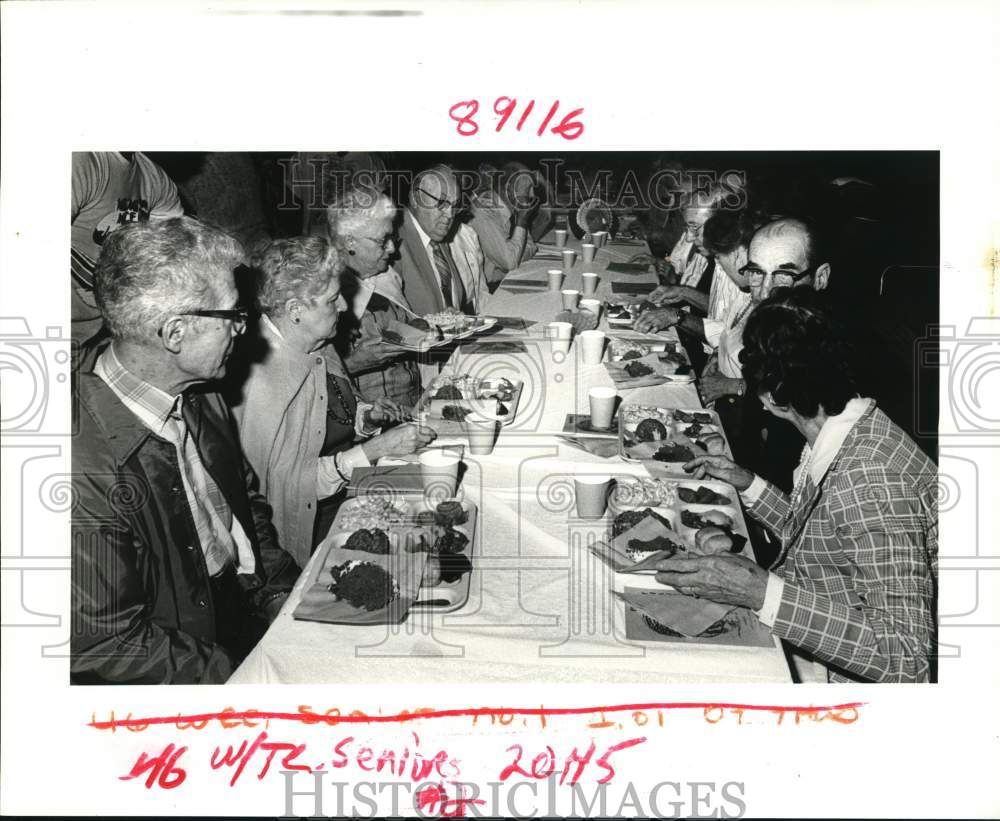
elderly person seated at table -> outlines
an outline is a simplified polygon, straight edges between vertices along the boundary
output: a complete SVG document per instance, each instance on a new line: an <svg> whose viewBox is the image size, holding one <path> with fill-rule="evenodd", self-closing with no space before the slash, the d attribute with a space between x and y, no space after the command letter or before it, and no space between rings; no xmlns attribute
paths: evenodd
<svg viewBox="0 0 1000 821"><path fill-rule="evenodd" d="M126 225L107 236L95 269L95 296L112 340L99 346L92 369L80 373L75 387L79 426L73 438L72 593L71 677L75 683L224 683L277 613L301 570L279 544L268 506L236 437L229 408L208 384L220 378L236 337L242 333L248 315L238 307L233 272L244 254L235 239L188 217Z"/></svg>
<svg viewBox="0 0 1000 821"><path fill-rule="evenodd" d="M256 277L262 351L252 363L235 408L243 449L261 477L263 490L274 510L274 522L286 548L304 566L316 545L324 538L341 500L338 495L350 479L353 469L370 465L382 457L411 454L434 438L434 432L414 424L402 424L379 434L380 427L408 418L407 412L383 396L370 404L359 400L341 360L330 341L335 334L339 313L346 306L340 292L340 275L345 267L337 252L324 237L299 237L273 241L254 256L250 264Z"/></svg>
<svg viewBox="0 0 1000 821"><path fill-rule="evenodd" d="M636 330L646 333L653 333L673 326L704 341L706 352L713 353L718 346L720 337L728 321L741 312L745 313L750 300L747 281L740 271L747 261L749 243L755 228L747 212L720 212L707 220L700 233L701 248L715 260L716 266L709 293L684 284L661 286L652 292L648 300L662 307L646 311L635 321ZM703 313L704 317L680 308L684 303ZM725 275L720 275L719 267Z"/></svg>
<svg viewBox="0 0 1000 821"><path fill-rule="evenodd" d="M413 313L403 291L402 277L390 267L389 261L396 250L394 227L396 207L387 195L370 188L351 188L327 209L327 218L330 240L348 266L341 278L345 292L350 284L351 311L337 337L346 336L344 362L362 397L371 401L383 396L405 407L415 406L421 391L421 379L415 353L383 339L383 331L394 331L393 325L413 325L427 331L428 325Z"/></svg>
<svg viewBox="0 0 1000 821"><path fill-rule="evenodd" d="M807 440L790 496L722 456L701 456L684 466L686 470L728 482L738 490L751 515L781 537L781 550L769 573L745 557L730 554L677 557L659 562L657 579L689 595L749 608L777 635L819 662L828 681L919 682L931 678L935 651L937 567L937 469L908 436L875 406L874 400L857 397L844 334L835 326L825 296L807 288L778 290L754 311L744 331L743 373L770 413L794 426Z"/></svg>
<svg viewBox="0 0 1000 821"><path fill-rule="evenodd" d="M460 189L455 174L448 166L438 165L421 172L414 178L400 228L400 257L395 266L403 280L403 290L412 309L420 316L449 310L472 314L478 313L488 293L484 270L484 257L479 238L474 229L456 219L463 208Z"/></svg>
<svg viewBox="0 0 1000 821"><path fill-rule="evenodd" d="M499 284L508 273L533 257L538 248L530 232L533 221L542 203L536 190L539 184L537 174L520 162L509 162L498 171L490 170L486 185L470 199L471 218L468 223L478 234L485 258L485 274L487 282L492 286Z"/></svg>

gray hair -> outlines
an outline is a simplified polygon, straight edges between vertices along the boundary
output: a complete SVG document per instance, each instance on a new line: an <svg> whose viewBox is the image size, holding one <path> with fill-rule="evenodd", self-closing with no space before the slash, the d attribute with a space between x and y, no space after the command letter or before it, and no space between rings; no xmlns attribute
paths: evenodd
<svg viewBox="0 0 1000 821"><path fill-rule="evenodd" d="M236 239L222 230L187 216L127 224L110 234L105 241L95 269L95 296L106 325L113 337L141 342L155 336L169 317L188 311L215 307L213 303L215 285L227 278L232 282L233 272L245 259L244 249Z"/></svg>
<svg viewBox="0 0 1000 821"><path fill-rule="evenodd" d="M332 280L343 272L345 265L337 251L327 239L317 236L301 236L271 241L256 253L250 262L255 274L257 304L260 311L273 317L283 315L288 300L295 298L305 302L312 302L328 289Z"/></svg>
<svg viewBox="0 0 1000 821"><path fill-rule="evenodd" d="M349 235L358 235L369 223L386 218L394 218L396 214L396 206L388 195L375 189L366 187L352 187L346 191L332 204L327 209L327 222L330 239L337 245Z"/></svg>

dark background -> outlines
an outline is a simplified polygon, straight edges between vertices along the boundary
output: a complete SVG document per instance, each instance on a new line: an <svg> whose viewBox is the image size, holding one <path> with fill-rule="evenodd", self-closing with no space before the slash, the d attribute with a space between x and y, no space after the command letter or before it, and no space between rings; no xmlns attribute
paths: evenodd
<svg viewBox="0 0 1000 821"><path fill-rule="evenodd" d="M824 227L831 250L831 293L855 328L863 389L936 460L937 435L920 432L936 428L938 413L938 369L917 360L918 342L934 337L939 318L939 155L937 151L915 152L875 151L665 152L531 152L498 154L478 152L328 152L329 168L378 169L411 174L441 161L459 170L475 171L485 164L497 167L513 159L536 169L542 159L562 159L562 170L578 169L588 186L601 169L612 172L601 197L613 202L630 173L642 186L660 168L746 172L748 205L763 218L780 215L811 217ZM249 246L268 237L297 235L322 220L325 189L307 199L289 185L287 164L296 160L295 152L151 153L147 155L164 167L177 183L188 211L232 230ZM644 224L678 226L677 214L630 208ZM570 191L565 187L556 192L560 204L569 204ZM393 191L405 202L406 185ZM659 244L673 245L669 230ZM861 180L839 185L832 181L845 178Z"/></svg>

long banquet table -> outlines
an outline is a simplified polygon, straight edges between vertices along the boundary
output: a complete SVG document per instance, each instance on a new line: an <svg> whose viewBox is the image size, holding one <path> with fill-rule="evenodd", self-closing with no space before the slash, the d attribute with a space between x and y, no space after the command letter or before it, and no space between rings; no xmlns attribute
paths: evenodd
<svg viewBox="0 0 1000 821"><path fill-rule="evenodd" d="M526 383L515 420L501 431L492 455L466 455L461 492L480 509L469 602L451 615L414 607L402 625L349 626L297 621L292 616L318 551L268 632L230 679L233 683L387 683L403 680L415 683L544 683L790 682L789 666L777 641L769 648L690 643L635 642L625 639L625 607L611 595L609 573L585 546L603 535L607 525L576 518L573 477L587 472L650 478L643 465L592 455L559 439L566 413L589 413L587 390L597 385L614 385L603 366L583 366L575 343L568 355L554 354L541 329L561 308L561 294L545 291L518 293L517 280L545 278L545 271L562 265L549 259L533 259L510 273L482 311L485 315L522 317L540 323L525 331L504 330L487 338L520 340L527 353L469 353L458 346L442 372L520 378ZM578 258L563 287L578 287L583 270L602 274L598 298L609 296L611 279L653 283L655 274L616 276L604 270L610 261L624 261L641 249L608 243L586 267ZM624 401L680 408L702 407L694 384L672 384L620 392ZM465 441L440 438L435 444Z"/></svg>

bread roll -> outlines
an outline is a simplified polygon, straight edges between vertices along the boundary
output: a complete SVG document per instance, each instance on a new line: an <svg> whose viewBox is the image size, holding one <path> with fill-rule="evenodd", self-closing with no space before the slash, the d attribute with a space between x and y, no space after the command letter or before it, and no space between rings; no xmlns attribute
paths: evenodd
<svg viewBox="0 0 1000 821"><path fill-rule="evenodd" d="M703 541L701 548L706 554L715 554L731 552L733 545L733 541L729 536L724 533L712 535Z"/></svg>
<svg viewBox="0 0 1000 821"><path fill-rule="evenodd" d="M703 548L706 541L715 536L722 536L728 538L723 530L718 527L710 526L700 529L695 535L695 543L698 548Z"/></svg>

